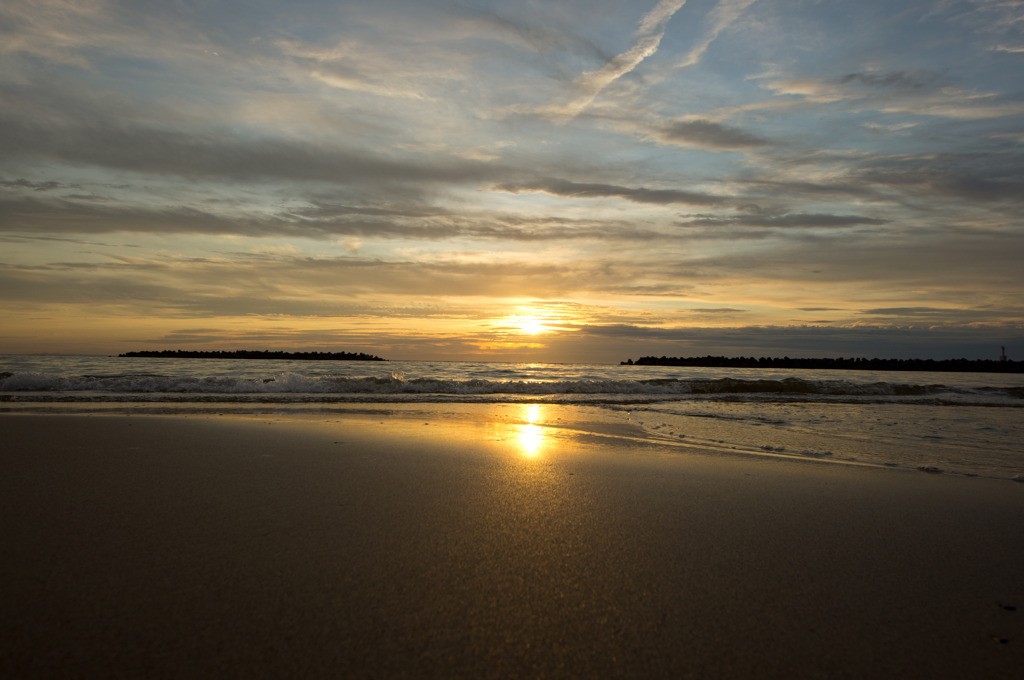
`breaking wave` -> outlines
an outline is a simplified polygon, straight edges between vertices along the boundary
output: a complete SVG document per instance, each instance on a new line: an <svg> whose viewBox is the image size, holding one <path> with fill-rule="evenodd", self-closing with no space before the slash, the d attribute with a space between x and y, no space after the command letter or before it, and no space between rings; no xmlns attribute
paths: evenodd
<svg viewBox="0 0 1024 680"><path fill-rule="evenodd" d="M296 373L282 373L262 378L238 377L187 377L152 374L133 374L72 376L41 373L0 373L0 400L18 400L46 393L46 401L106 401L146 400L158 395L218 396L267 400L303 397L306 401L320 397L327 401L383 401L398 397L443 401L476 397L492 401L528 397L578 401L586 396L618 401L663 399L784 400L876 400L885 401L926 400L930 403L961 403L973 405L1024 406L1024 387L954 387L938 384L910 384L886 382L861 383L841 380L775 379L693 378L524 380L405 378L400 372L388 377L307 376Z"/></svg>

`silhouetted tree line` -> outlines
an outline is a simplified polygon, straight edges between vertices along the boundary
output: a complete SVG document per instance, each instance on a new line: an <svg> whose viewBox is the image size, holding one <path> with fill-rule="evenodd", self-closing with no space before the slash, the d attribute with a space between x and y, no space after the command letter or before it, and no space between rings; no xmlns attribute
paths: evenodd
<svg viewBox="0 0 1024 680"><path fill-rule="evenodd" d="M737 357L711 356L682 358L644 356L634 361L630 359L620 363L624 365L760 368L787 368L900 371L971 372L1019 373L1024 372L1024 361L950 359L946 360L916 359L843 358Z"/></svg>
<svg viewBox="0 0 1024 680"><path fill-rule="evenodd" d="M322 360L348 360L371 361L385 361L385 359L364 353L334 352L309 352L259 351L241 350L227 351L187 350L134 351L118 355L120 357L163 358L191 358L246 359Z"/></svg>

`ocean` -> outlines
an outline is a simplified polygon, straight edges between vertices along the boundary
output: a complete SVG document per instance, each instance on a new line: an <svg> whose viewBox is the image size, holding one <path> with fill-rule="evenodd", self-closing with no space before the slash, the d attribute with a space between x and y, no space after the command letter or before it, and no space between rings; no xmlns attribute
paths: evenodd
<svg viewBox="0 0 1024 680"><path fill-rule="evenodd" d="M591 435L628 437L681 452L696 450L727 455L769 456L1024 480L1024 374L712 368L533 363L398 361L319 361L0 355L0 413L129 414L305 414L340 415L356 411L414 418L463 418L472 405L486 404L489 412L533 428L591 430Z"/></svg>

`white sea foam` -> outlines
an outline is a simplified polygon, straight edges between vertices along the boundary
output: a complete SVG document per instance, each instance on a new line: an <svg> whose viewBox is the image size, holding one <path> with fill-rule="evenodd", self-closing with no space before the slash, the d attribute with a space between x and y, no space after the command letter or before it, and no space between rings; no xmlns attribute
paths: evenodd
<svg viewBox="0 0 1024 680"><path fill-rule="evenodd" d="M499 380L475 378L457 379L426 377L404 379L400 371L385 377L365 376L309 375L287 372L260 377L174 376L146 373L111 375L71 375L29 372L0 374L0 396L31 392L49 392L51 401L63 395L70 400L76 400L76 393L89 392L91 400L101 400L104 394L115 395L121 402L134 393L141 399L155 394L235 395L376 395L382 397L404 395L435 395L440 399L453 396L566 396L643 397L776 401L841 401L922 402L998 406L1024 406L1019 389L990 387L977 388L883 382L861 383L843 380L813 380L791 377L780 380L651 378L647 379Z"/></svg>

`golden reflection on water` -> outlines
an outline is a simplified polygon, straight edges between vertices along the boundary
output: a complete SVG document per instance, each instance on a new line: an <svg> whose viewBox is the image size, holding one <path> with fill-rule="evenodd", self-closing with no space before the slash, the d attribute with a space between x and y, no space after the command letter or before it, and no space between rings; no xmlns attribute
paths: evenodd
<svg viewBox="0 0 1024 680"><path fill-rule="evenodd" d="M548 442L548 438L543 427L538 424L541 420L541 406L537 404L523 405L522 417L526 422L518 426L518 440L521 451L521 455L527 458L537 458L541 456Z"/></svg>

